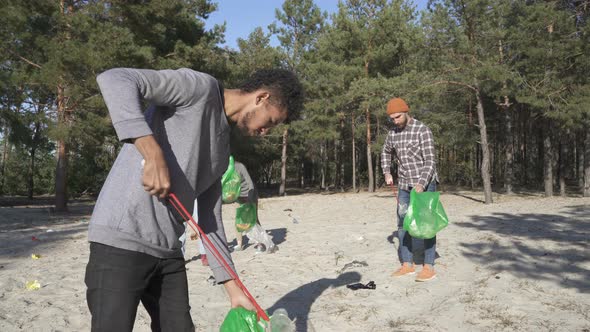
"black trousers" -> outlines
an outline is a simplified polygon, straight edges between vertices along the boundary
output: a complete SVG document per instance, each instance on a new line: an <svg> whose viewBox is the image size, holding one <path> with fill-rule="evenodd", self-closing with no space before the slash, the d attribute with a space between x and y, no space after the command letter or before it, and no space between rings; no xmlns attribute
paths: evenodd
<svg viewBox="0 0 590 332"><path fill-rule="evenodd" d="M162 259L142 253L117 248L97 243L91 243L89 262L86 269L85 282L87 286L87 301L92 317L92 331L132 331L139 302L141 301L152 319L151 326L152 331L194 331L194 326L190 314L186 270L183 258Z"/></svg>

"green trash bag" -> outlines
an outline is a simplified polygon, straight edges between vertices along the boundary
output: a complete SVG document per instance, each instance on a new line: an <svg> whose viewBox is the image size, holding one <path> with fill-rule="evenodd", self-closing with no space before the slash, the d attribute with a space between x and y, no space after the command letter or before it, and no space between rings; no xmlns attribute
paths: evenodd
<svg viewBox="0 0 590 332"><path fill-rule="evenodd" d="M423 239L429 239L435 237L437 233L448 225L448 219L441 202L439 201L440 192L427 192L417 193L413 189L410 194L410 203L406 214L404 218L403 229L409 232L412 237Z"/></svg>
<svg viewBox="0 0 590 332"><path fill-rule="evenodd" d="M240 204L240 205L236 210L235 224L237 232L245 232L249 230L256 225L257 217L257 213L256 204L250 203Z"/></svg>
<svg viewBox="0 0 590 332"><path fill-rule="evenodd" d="M220 328L220 332L265 332L266 326L267 326L266 321L257 319L257 315L255 311L250 311L242 307L237 307L230 310L226 316Z"/></svg>
<svg viewBox="0 0 590 332"><path fill-rule="evenodd" d="M223 175L221 180L222 184L222 199L224 203L232 203L236 201L239 197L241 189L241 177L235 169L234 164L234 160L233 156L230 156L228 169L226 171Z"/></svg>

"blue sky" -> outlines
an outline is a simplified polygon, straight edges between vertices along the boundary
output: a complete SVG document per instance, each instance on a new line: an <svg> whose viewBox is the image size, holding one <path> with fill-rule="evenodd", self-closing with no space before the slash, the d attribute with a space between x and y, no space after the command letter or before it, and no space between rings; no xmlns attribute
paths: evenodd
<svg viewBox="0 0 590 332"><path fill-rule="evenodd" d="M283 1L277 0L217 0L218 6L218 10L210 15L209 19L206 22L206 26L209 30L216 24L221 24L225 21L227 22L225 35L226 45L237 50L237 38L246 39L251 32L257 27L262 27L266 32L268 27L275 19L275 9L281 7ZM314 2L324 11L331 13L336 12L338 0L315 0ZM424 9L428 0L413 0L418 9ZM276 46L276 39L270 42Z"/></svg>

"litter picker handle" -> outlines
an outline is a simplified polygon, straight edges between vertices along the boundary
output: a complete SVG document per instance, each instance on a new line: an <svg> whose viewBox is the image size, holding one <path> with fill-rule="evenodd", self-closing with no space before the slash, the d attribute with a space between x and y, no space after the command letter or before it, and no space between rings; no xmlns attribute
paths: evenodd
<svg viewBox="0 0 590 332"><path fill-rule="evenodd" d="M391 184L390 184L393 194L393 195L396 199L397 202L398 200L398 191L397 193L396 188L394 184L394 182L393 180Z"/></svg>
<svg viewBox="0 0 590 332"><path fill-rule="evenodd" d="M258 317L263 319L268 322L270 319L241 281L236 273L234 272L226 261L196 222L191 215L182 204L175 194L170 193L168 197L169 201L181 216L186 219L190 227L201 236L204 244L213 254L216 259L220 262L225 269L235 281L240 288L253 304L257 312Z"/></svg>
<svg viewBox="0 0 590 332"><path fill-rule="evenodd" d="M392 190L394 194L395 197L397 195L396 190L396 188L394 184L392 184L394 183L390 184Z"/></svg>

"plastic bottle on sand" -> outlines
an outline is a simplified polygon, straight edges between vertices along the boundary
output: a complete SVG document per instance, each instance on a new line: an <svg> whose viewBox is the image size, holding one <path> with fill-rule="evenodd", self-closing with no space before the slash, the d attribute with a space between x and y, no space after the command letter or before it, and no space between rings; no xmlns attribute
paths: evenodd
<svg viewBox="0 0 590 332"><path fill-rule="evenodd" d="M271 332L295 332L295 325L290 319L286 310L282 308L278 308L280 309L275 310L273 314L270 319Z"/></svg>

